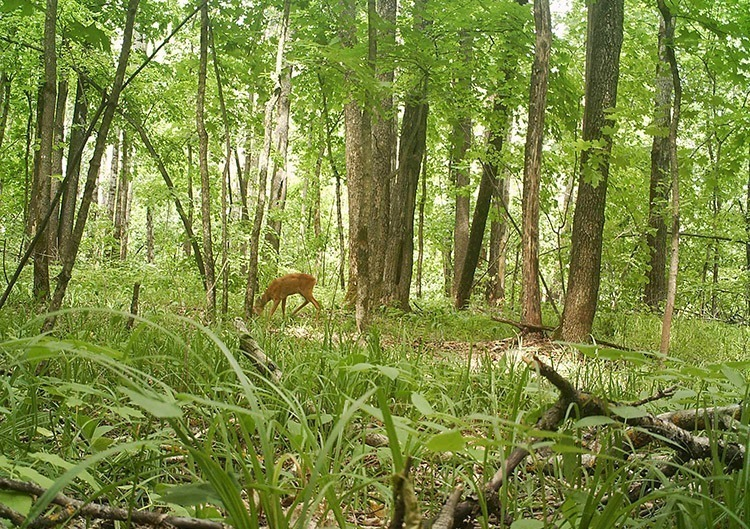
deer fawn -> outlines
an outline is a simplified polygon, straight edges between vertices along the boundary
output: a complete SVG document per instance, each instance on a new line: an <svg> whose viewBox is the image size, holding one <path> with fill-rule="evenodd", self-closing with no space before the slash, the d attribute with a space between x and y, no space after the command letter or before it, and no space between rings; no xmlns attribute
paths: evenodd
<svg viewBox="0 0 750 529"><path fill-rule="evenodd" d="M291 273L273 280L263 294L256 303L253 311L260 316L264 308L269 301L273 300L274 302L269 315L269 319L273 314L281 302L282 313L285 317L285 309L287 297L294 294L301 294L306 300L292 312L293 316L310 302L316 307L319 315L321 309L321 305L314 297L312 293L313 288L316 282L316 278L312 275L300 273Z"/></svg>

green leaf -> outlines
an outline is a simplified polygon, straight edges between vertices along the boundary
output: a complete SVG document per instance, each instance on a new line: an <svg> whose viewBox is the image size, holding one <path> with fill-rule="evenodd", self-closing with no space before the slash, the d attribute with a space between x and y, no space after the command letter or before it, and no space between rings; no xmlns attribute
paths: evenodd
<svg viewBox="0 0 750 529"><path fill-rule="evenodd" d="M616 421L609 417L605 416L588 416L590 417L585 417L575 422L574 425L575 428L585 428L609 425L616 423Z"/></svg>
<svg viewBox="0 0 750 529"><path fill-rule="evenodd" d="M219 496L212 484L208 483L190 483L192 484L179 485L170 487L160 494L162 500L166 502L184 506L190 506L207 503L223 505Z"/></svg>
<svg viewBox="0 0 750 529"><path fill-rule="evenodd" d="M88 25L84 25L74 20L69 27L71 37L75 40L82 43L88 44L103 51L108 54L111 50L110 45L110 40L107 34L93 23Z"/></svg>
<svg viewBox="0 0 750 529"><path fill-rule="evenodd" d="M636 407L628 406L611 406L610 409L613 413L625 419L632 419L646 416L648 413L641 409Z"/></svg>
<svg viewBox="0 0 750 529"><path fill-rule="evenodd" d="M10 508L19 513L26 516L30 510L32 505L32 499L28 494L12 491L0 490L0 504Z"/></svg>
<svg viewBox="0 0 750 529"><path fill-rule="evenodd" d="M2 6L0 7L0 11L8 13L20 8L20 14L23 16L27 16L32 15L35 9L40 10L42 9L36 3L29 0L2 0Z"/></svg>
<svg viewBox="0 0 750 529"><path fill-rule="evenodd" d="M456 452L462 450L466 444L466 440L459 430L450 430L452 431L442 432L434 436L426 442L426 447L430 450L436 452Z"/></svg>
<svg viewBox="0 0 750 529"><path fill-rule="evenodd" d="M411 396L411 400L413 404L422 415L426 416L430 416L435 414L434 410L430 404L424 396L416 392L412 392Z"/></svg>
<svg viewBox="0 0 750 529"><path fill-rule="evenodd" d="M747 383L743 375L738 371L726 365L721 367L721 371L730 382L739 389L744 391L747 385Z"/></svg>
<svg viewBox="0 0 750 529"><path fill-rule="evenodd" d="M542 521L534 519L523 519L514 521L511 525L509 529L540 529L545 527L545 525Z"/></svg>
<svg viewBox="0 0 750 529"><path fill-rule="evenodd" d="M146 395L137 391L123 387L119 387L120 391L126 394L134 404L140 407L152 415L158 418L180 418L182 415L182 410L173 402L167 401L165 396L154 394Z"/></svg>

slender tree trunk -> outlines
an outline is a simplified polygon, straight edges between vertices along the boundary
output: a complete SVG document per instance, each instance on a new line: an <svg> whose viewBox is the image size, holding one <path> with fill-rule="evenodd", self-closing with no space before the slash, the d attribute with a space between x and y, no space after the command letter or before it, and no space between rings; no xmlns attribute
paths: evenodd
<svg viewBox="0 0 750 529"><path fill-rule="evenodd" d="M224 126L225 162L222 175L221 194L221 249L222 290L221 311L222 315L226 315L228 311L229 281L229 265L228 254L229 248L228 219L229 207L227 201L230 188L230 172L232 157L230 126L224 97L223 86L215 45L212 26L209 25L209 37L220 105L222 119ZM246 206L246 197L241 200Z"/></svg>
<svg viewBox="0 0 750 529"><path fill-rule="evenodd" d="M186 228L189 226L190 230L186 229L186 235L183 245L183 250L186 257L190 257L192 251L194 247L192 237L187 233L192 232L192 228L194 224L194 218L195 200L193 186L193 154L192 143L187 143L187 168L186 172L187 206L186 218L187 222L185 225ZM202 274L205 282L205 273L203 270ZM176 199L176 194L174 198Z"/></svg>
<svg viewBox="0 0 750 529"><path fill-rule="evenodd" d="M71 241L78 190L79 178L81 166L81 156L76 154L83 151L83 147L87 138L86 129L88 110L88 104L85 92L85 81L79 77L76 88L75 102L71 130L69 136L69 145L65 177L69 180L64 188L61 200L58 230L58 237L60 257L63 261L67 258L71 249Z"/></svg>
<svg viewBox="0 0 750 529"><path fill-rule="evenodd" d="M497 183L498 170L494 159L498 157L502 151L505 129L490 131L488 155L490 161L484 162L482 175L470 231L467 251L458 283L455 287L454 304L456 308L461 309L466 308L470 298L474 277L480 254L492 196ZM507 122L507 110L502 102L495 102L495 113L503 128Z"/></svg>
<svg viewBox="0 0 750 529"><path fill-rule="evenodd" d="M549 69L549 58L552 38L549 0L534 0L534 16L536 31L535 56L532 68L528 124L525 149L523 193L522 204L523 213L522 254L523 269L522 290L522 322L534 326L542 326L541 297L539 282L539 228L541 169Z"/></svg>
<svg viewBox="0 0 750 529"><path fill-rule="evenodd" d="M12 78L4 71L0 73L0 148L1 150L4 142L10 108L12 82ZM2 181L0 181L0 194L2 191Z"/></svg>
<svg viewBox="0 0 750 529"><path fill-rule="evenodd" d="M54 312L60 309L67 288L83 234L94 192L95 186L106 144L109 129L117 107L131 48L133 29L139 0L129 0L119 60L114 80L103 116L101 121L93 154L90 163L80 207L71 240L71 250L68 259L64 260L62 269L57 278L57 285L49 307L50 312ZM45 322L42 330L50 330L54 325L56 316L51 316Z"/></svg>
<svg viewBox="0 0 750 529"><path fill-rule="evenodd" d="M117 235L117 216L118 212L117 203L117 187L120 180L120 143L121 131L117 129L112 142L112 157L110 163L110 170L107 197L107 217L113 225L113 235Z"/></svg>
<svg viewBox="0 0 750 529"><path fill-rule="evenodd" d="M207 316L209 321L213 321L216 313L216 289L215 266L213 248L211 214L212 214L210 177L208 167L208 136L205 126L204 113L208 52L208 6L205 2L201 8L200 53L198 76L197 105L196 112L196 122L199 144L199 167L201 179L201 207L203 247L207 285Z"/></svg>
<svg viewBox="0 0 750 529"><path fill-rule="evenodd" d="M507 213L509 206L509 178L503 177L498 183L494 191L493 201L496 213L491 223L490 238L489 264L488 272L490 279L487 291L487 300L489 305L498 306L504 303L506 296L505 281L507 248L510 232L508 228Z"/></svg>
<svg viewBox="0 0 750 529"><path fill-rule="evenodd" d="M147 263L153 263L155 258L154 247L154 233L153 210L152 206L147 206L146 215L146 231L147 253Z"/></svg>
<svg viewBox="0 0 750 529"><path fill-rule="evenodd" d="M276 57L275 74L275 86L271 96L266 104L264 120L264 140L258 163L258 187L257 192L258 198L251 235L247 282L245 294L245 314L247 318L251 317L257 288L260 240L266 201L266 191L269 167L272 162L271 157L272 138L274 118L274 112L280 96L284 59L284 51L289 30L290 0L285 0Z"/></svg>
<svg viewBox="0 0 750 529"><path fill-rule="evenodd" d="M119 173L119 182L117 188L117 195L114 228L114 237L119 243L118 255L120 260L124 261L127 256L128 236L127 238L128 220L128 208L130 193L131 167L131 144L129 134L125 128L122 132L121 157L121 167Z"/></svg>
<svg viewBox="0 0 750 529"><path fill-rule="evenodd" d="M56 100L57 68L55 41L56 35L57 0L47 0L44 30L44 80L41 89L39 112L39 148L34 175L36 181L34 185L35 195L30 234L34 237L49 209L52 167ZM49 236L43 236L36 245L33 253L34 267L33 294L36 301L45 302L49 299L50 290L49 273Z"/></svg>
<svg viewBox="0 0 750 529"><path fill-rule="evenodd" d="M665 355L669 353L672 320L675 306L679 263L679 235L680 221L679 198L679 171L677 149L677 139L681 107L681 98L682 92L681 83L674 45L675 23L675 18L663 0L657 0L657 4L662 15L665 25L665 35L666 51L672 75L673 91L672 113L669 134L669 145L672 186L672 226L671 251L666 303L662 327L660 346L660 352Z"/></svg>
<svg viewBox="0 0 750 529"><path fill-rule="evenodd" d="M287 167L291 97L292 85L292 65L284 65L281 78L281 87L278 104L276 127L274 134L275 138L275 147L279 162L275 164L271 184L268 217L269 228L266 233L266 240L273 251L274 257L272 261L274 269L278 263L282 223L282 217L286 201L287 185Z"/></svg>
<svg viewBox="0 0 750 529"><path fill-rule="evenodd" d="M422 164L422 172L421 191L419 204L418 221L418 232L417 236L418 246L417 271L417 291L416 293L418 298L422 297L423 264L424 256L424 233L426 197L427 193L427 155L425 151L425 158Z"/></svg>
<svg viewBox="0 0 750 529"><path fill-rule="evenodd" d="M126 115L126 119L133 128L138 133L141 140L155 164L165 183L175 204L177 212L183 224L187 239L191 245L192 251L195 255L196 265L202 280L204 290L208 289L204 262L198 239L193 231L192 220L190 215L183 207L173 182L165 166L150 140L146 131L141 122L131 117Z"/></svg>
<svg viewBox="0 0 750 529"><path fill-rule="evenodd" d="M562 339L571 342L581 342L587 340L591 333L598 299L604 218L612 139L610 130L614 129L614 123L607 111L615 107L619 74L619 62L623 33L623 0L601 0L588 6L588 14L583 141L598 143L583 151L576 206L573 223L569 282L559 335Z"/></svg>
<svg viewBox="0 0 750 529"><path fill-rule="evenodd" d="M68 92L68 83L67 79L61 79L58 84L56 108L55 113L54 136L52 156L51 173L54 177L51 179L50 192L50 201L56 195L61 184L61 178L63 174L63 149L66 107ZM50 255L54 260L59 258L58 234L59 226L59 201L54 209L48 225Z"/></svg>
<svg viewBox="0 0 750 529"><path fill-rule="evenodd" d="M658 129L653 139L651 153L651 170L649 196L649 227L646 238L649 255L649 263L646 274L646 283L644 289L644 302L653 310L659 310L666 297L667 283L666 279L667 237L666 210L669 197L669 159L670 161L668 132L670 125L672 84L669 64L666 55L666 47L664 33L664 24L663 19L660 24L658 43L658 60L656 72L654 112L653 127Z"/></svg>

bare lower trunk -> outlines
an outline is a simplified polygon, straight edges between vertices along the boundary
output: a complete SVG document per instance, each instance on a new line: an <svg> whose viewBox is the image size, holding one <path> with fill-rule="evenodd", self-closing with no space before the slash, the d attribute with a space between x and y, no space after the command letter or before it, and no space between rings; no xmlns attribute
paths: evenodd
<svg viewBox="0 0 750 529"><path fill-rule="evenodd" d="M50 194L51 200L57 193L61 184L61 178L63 174L63 150L65 119L65 114L68 92L68 83L66 79L62 79L58 84L56 109L55 112L54 135L51 173L53 177L51 181ZM49 239L50 257L54 259L59 259L59 249L58 240L60 209L59 201L54 208L48 227Z"/></svg>

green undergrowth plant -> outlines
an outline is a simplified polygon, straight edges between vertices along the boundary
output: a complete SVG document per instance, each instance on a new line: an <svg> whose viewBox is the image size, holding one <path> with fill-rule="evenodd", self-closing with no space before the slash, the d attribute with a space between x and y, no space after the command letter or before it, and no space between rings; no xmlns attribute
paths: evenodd
<svg viewBox="0 0 750 529"><path fill-rule="evenodd" d="M334 526L354 527L379 513L393 513L391 477L410 461L417 496L424 515L433 516L456 484L482 499L484 484L516 447L527 447L532 455L499 492L505 516L527 523L516 527L700 527L745 527L750 501L745 494L748 469L726 475L719 458L698 464L684 462L674 480L664 476L661 457L674 453L657 444L633 457L623 457L620 451L625 427L610 420L579 421L573 409L557 434L535 431L535 422L558 397L556 389L512 356L493 356L485 349L470 346L503 331L482 315L435 311L404 315L379 315L369 334L361 336L334 317L260 318L247 323L251 335L282 373L279 383L266 379L239 350L239 338L231 326L219 324L209 328L190 319L156 311L127 328L128 314L110 309L77 309L60 312L55 332L40 336L41 318L20 320L4 313L0 330L0 447L0 473L70 495L138 509L159 507L174 514L223 519L237 528ZM589 346L552 361L575 386L624 403L637 400L676 383L680 388L674 396L647 404L643 409L652 413L745 401L747 389L745 364L672 359L660 366L658 357ZM747 416L730 431L710 434L715 447L720 435L747 445ZM650 481L660 485L633 504L625 498L633 484ZM25 514L42 514L50 495L33 502L13 504ZM459 354L438 349L434 342L463 339L469 343ZM483 528L494 524L480 517ZM585 465L595 455L597 464Z"/></svg>

